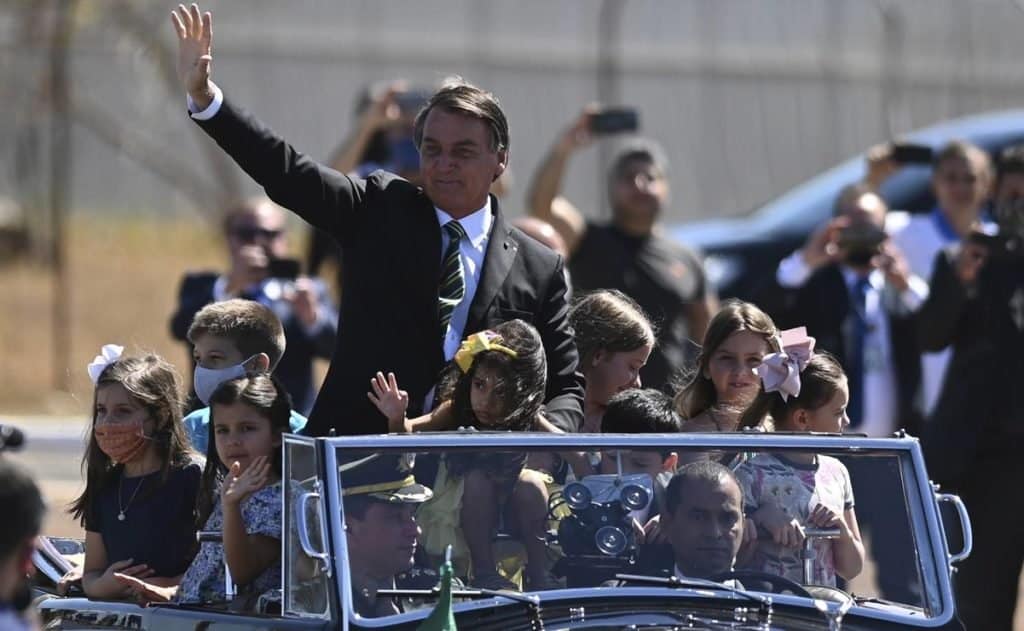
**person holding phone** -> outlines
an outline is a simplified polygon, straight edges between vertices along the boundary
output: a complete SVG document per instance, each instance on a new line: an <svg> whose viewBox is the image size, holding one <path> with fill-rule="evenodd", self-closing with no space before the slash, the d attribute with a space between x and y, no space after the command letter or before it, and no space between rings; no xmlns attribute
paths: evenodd
<svg viewBox="0 0 1024 631"><path fill-rule="evenodd" d="M883 438L902 428L918 436L922 420L915 404L920 384L920 351L916 343L914 313L927 297L927 283L912 274L904 256L885 232L887 206L880 196L862 183L846 187L837 197L830 235L829 260L817 266L797 289L791 308L775 319L782 329L806 324L808 334L816 339L816 349L834 354L848 377L849 399L846 409L852 431ZM879 588L884 597L900 602L916 602L921 598L916 573L906 551L914 547L908 537L889 536L891 532L910 532L891 528L891 516L905 510L902 494L893 488L883 470L849 463L855 486L874 490L859 496L858 508L864 530L887 535L871 537L870 551L877 568Z"/></svg>
<svg viewBox="0 0 1024 631"><path fill-rule="evenodd" d="M963 241L941 250L935 259L930 296L920 310L919 341L925 350L952 348L949 376L921 440L930 475L935 481L961 496L970 514L974 536L974 552L958 569L955 585L959 613L967 629L1011 629L1020 576L1024 565L1024 548L1016 537L1006 538L1007 525L1024 522L1024 462L1019 455L1024 440L1024 314L1024 144L1006 149L999 158L993 208L997 231L971 232Z"/></svg>
<svg viewBox="0 0 1024 631"><path fill-rule="evenodd" d="M700 257L660 233L656 224L669 200L668 164L663 150L656 142L631 136L622 143L612 161L606 185L612 210L611 222L599 222L587 217L561 194L562 182L570 158L598 138L636 132L639 126L639 114L632 108L605 108L589 104L557 139L535 172L527 196L531 216L553 225L567 245L574 289L580 293L598 289L617 289L632 297L659 327L657 344L640 376L643 385L665 390L680 370L695 357L696 346L688 340L702 338L711 316L717 309L717 296L707 280Z"/></svg>
<svg viewBox="0 0 1024 631"><path fill-rule="evenodd" d="M935 151L927 146L900 142L878 144L866 152L867 169L863 185L869 190L878 191L884 182L902 168L915 167L932 168L932 187L937 203L932 212L917 214L892 210L886 214L885 227L894 250L900 253L912 275L927 283L932 274L935 256L942 248L958 242L969 233L976 222L984 221L983 210L991 183L991 166L988 154L978 147L963 141L953 141ZM838 237L849 220L838 213L832 220L812 233L805 246L781 261L775 280L785 289L798 289L818 268L839 261ZM922 377L919 410L925 416L935 409L950 359L950 350L943 349L923 354L921 360Z"/></svg>
<svg viewBox="0 0 1024 631"><path fill-rule="evenodd" d="M287 349L275 372L292 397L295 410L306 416L314 402L313 359L331 357L337 333L338 315L324 283L320 280L302 275L299 262L288 257L287 223L283 211L268 199L258 197L241 201L227 211L223 225L230 263L227 272L188 272L182 280L178 294L178 306L170 321L172 337L188 344L189 357L194 356L186 335L195 315L205 305L234 298L252 299L270 308L284 324ZM193 391L191 408L198 407Z"/></svg>

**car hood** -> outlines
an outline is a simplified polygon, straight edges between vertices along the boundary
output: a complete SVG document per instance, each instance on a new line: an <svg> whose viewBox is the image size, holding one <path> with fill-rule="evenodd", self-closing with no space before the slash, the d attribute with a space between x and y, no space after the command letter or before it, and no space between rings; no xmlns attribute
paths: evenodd
<svg viewBox="0 0 1024 631"><path fill-rule="evenodd" d="M717 219L701 220L669 226L666 231L668 236L678 242L705 253L714 252L727 247L729 249L764 240L766 236L750 229L752 218L735 217Z"/></svg>

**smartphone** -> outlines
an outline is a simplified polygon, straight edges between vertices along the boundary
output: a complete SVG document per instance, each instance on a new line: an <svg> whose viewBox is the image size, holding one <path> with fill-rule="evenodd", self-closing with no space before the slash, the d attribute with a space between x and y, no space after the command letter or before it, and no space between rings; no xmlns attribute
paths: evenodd
<svg viewBox="0 0 1024 631"><path fill-rule="evenodd" d="M632 132L639 130L639 114L637 108L627 107L609 108L591 115L589 119L589 128L592 134L610 134Z"/></svg>
<svg viewBox="0 0 1024 631"><path fill-rule="evenodd" d="M299 260L291 258L280 258L276 259L272 259L269 264L269 277L287 280L294 280L300 275L301 269L301 264Z"/></svg>
<svg viewBox="0 0 1024 631"><path fill-rule="evenodd" d="M891 157L892 161L901 164L916 164L929 165L933 163L934 152L932 148L926 145L922 145L909 143L894 143L892 146Z"/></svg>

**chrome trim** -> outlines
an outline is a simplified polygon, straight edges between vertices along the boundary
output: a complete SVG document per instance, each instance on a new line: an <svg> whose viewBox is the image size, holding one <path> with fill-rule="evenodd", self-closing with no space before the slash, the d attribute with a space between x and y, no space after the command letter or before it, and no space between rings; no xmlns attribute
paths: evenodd
<svg viewBox="0 0 1024 631"><path fill-rule="evenodd" d="M333 617L335 605L331 602L329 588L327 589L328 601L326 612L319 614L289 609L288 605L289 601L287 591L291 586L288 576L289 569L286 564L293 556L291 548L288 544L288 530L293 513L283 509L282 514L282 606L282 618L294 620L310 619L315 620L329 620ZM282 474L287 477L291 472L290 451L287 447L291 445L298 445L311 450L314 460L314 469L318 485L322 475L320 459L318 455L320 441L314 437L301 436L293 434L284 434L282 446ZM285 492L285 484L282 484L282 507L286 506L288 496ZM328 571L333 572L329 557L326 553L323 562L329 566ZM319 510L323 521L323 504L324 498L320 497L321 503ZM288 478L288 482L293 485L298 485L298 481ZM320 537L326 537L326 531L322 528ZM322 542L326 550L326 540ZM298 532L304 532L304 528Z"/></svg>
<svg viewBox="0 0 1024 631"><path fill-rule="evenodd" d="M783 449L787 448L859 451L911 451L918 442L917 438L870 438L857 436L792 434L773 432L649 434L553 434L529 432L438 432L433 433L328 437L322 439L331 447L351 450L382 451L420 449L469 450L483 448L558 448L568 446L585 449L662 447L668 441L677 446L697 449L720 448Z"/></svg>
<svg viewBox="0 0 1024 631"><path fill-rule="evenodd" d="M311 558L319 560L322 565L322 569L329 579L333 573L329 554L315 549L310 539L306 517L306 506L310 499L320 499L319 487L321 482L317 480L315 484L318 490L303 493L295 506L295 518L301 547L304 553ZM318 504L317 509L319 520L323 526L323 518ZM323 530L321 526L321 545L323 545Z"/></svg>
<svg viewBox="0 0 1024 631"><path fill-rule="evenodd" d="M950 572L954 571L954 565L968 558L973 549L973 533L967 509L959 496L953 494L943 493L935 493L936 501L940 503L951 503L956 509L961 525L964 542L962 550L956 554L952 554L948 549L948 540L947 543L947 555Z"/></svg>
<svg viewBox="0 0 1024 631"><path fill-rule="evenodd" d="M339 570L334 573L337 578L334 582L337 589L337 602L341 604L338 619L341 631L349 631L349 617L354 608L351 595L352 591L347 552L347 543L343 529L344 519L343 507L341 501L336 508L333 501L341 497L340 481L338 473L337 452L336 448L329 448L324 450L322 457L321 473L324 477L327 492L323 504L325 515L330 515L329 528L335 566ZM318 439L332 446L332 439Z"/></svg>

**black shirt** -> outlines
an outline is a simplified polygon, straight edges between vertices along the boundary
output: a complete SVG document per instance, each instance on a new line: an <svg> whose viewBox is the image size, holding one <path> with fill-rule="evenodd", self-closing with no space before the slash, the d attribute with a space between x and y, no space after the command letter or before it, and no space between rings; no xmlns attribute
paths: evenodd
<svg viewBox="0 0 1024 631"><path fill-rule="evenodd" d="M633 298L648 315L658 330L657 344L640 376L644 386L665 389L679 370L693 357L696 345L690 342L687 313L690 306L705 299L707 285L702 264L692 251L657 233L638 238L627 235L612 225L599 225L588 222L586 231L569 264L575 288L580 292L602 289L618 289Z"/></svg>
<svg viewBox="0 0 1024 631"><path fill-rule="evenodd" d="M86 523L86 530L101 533L109 564L131 558L134 564L146 563L155 572L155 576L170 577L182 574L188 567L195 544L195 522L194 511L202 470L197 462L169 471L167 479L161 486L161 471L138 477L122 478L120 473L95 498ZM122 509L125 517L123 521L117 518Z"/></svg>

